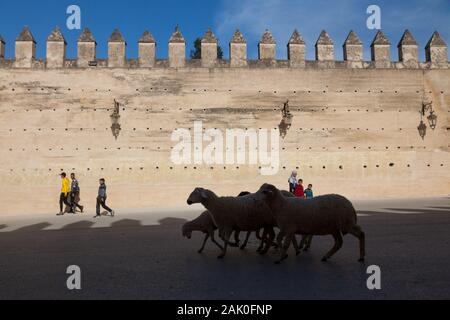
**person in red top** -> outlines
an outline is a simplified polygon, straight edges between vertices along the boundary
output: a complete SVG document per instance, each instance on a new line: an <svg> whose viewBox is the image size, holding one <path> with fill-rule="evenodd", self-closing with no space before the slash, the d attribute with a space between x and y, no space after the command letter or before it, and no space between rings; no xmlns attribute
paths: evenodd
<svg viewBox="0 0 450 320"><path fill-rule="evenodd" d="M296 197L305 198L304 189L302 184L304 180L300 179L298 181L298 184L295 189L294 194Z"/></svg>

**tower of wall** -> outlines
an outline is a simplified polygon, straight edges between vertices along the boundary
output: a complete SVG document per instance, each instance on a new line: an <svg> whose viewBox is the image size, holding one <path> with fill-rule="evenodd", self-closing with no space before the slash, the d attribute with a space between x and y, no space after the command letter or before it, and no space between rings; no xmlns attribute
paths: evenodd
<svg viewBox="0 0 450 320"><path fill-rule="evenodd" d="M288 54L288 59L291 67L304 67L305 65L305 42L302 37L298 31L299 30L294 30L294 31L290 38L287 46Z"/></svg>
<svg viewBox="0 0 450 320"><path fill-rule="evenodd" d="M317 41L316 40L315 48L315 52L316 60L320 62L325 61L333 61L334 59L334 44L331 38L328 33L324 30L322 30Z"/></svg>
<svg viewBox="0 0 450 320"><path fill-rule="evenodd" d="M399 61L403 63L405 67L412 68L418 68L419 63L418 52L418 46L416 41L413 36L409 30L405 30L405 31L398 44L398 51Z"/></svg>
<svg viewBox="0 0 450 320"><path fill-rule="evenodd" d="M362 67L363 57L363 43L352 29L348 35L344 43L343 48L343 55L344 61L347 61L353 67Z"/></svg>
<svg viewBox="0 0 450 320"><path fill-rule="evenodd" d="M31 32L26 25L16 39L15 44L15 60L14 65L18 68L31 68L32 64L35 59L36 49L36 43L33 36Z"/></svg>
<svg viewBox="0 0 450 320"><path fill-rule="evenodd" d="M151 33L147 29L142 35L138 42L138 61L140 67L153 67L155 63L156 55L156 42Z"/></svg>
<svg viewBox="0 0 450 320"><path fill-rule="evenodd" d="M217 61L217 51L218 43L217 39L210 28L209 28L201 40L201 63L203 67L207 67L210 68L215 66Z"/></svg>
<svg viewBox="0 0 450 320"><path fill-rule="evenodd" d="M230 67L242 67L247 66L247 44L245 38L238 28L233 35L229 45L230 57Z"/></svg>
<svg viewBox="0 0 450 320"><path fill-rule="evenodd" d="M276 42L269 30L266 29L258 45L258 54L259 60L265 60L269 61L277 59L276 58Z"/></svg>
<svg viewBox="0 0 450 320"><path fill-rule="evenodd" d="M5 57L5 47L6 43L0 34L0 59L4 59Z"/></svg>
<svg viewBox="0 0 450 320"><path fill-rule="evenodd" d="M66 47L67 43L59 27L56 27L50 34L47 38L46 49L46 66L49 68L60 68L64 67L66 56Z"/></svg>
<svg viewBox="0 0 450 320"><path fill-rule="evenodd" d="M89 28L85 28L78 38L77 45L77 66L84 68L89 66L89 63L96 60L96 48L97 44L93 35Z"/></svg>
<svg viewBox="0 0 450 320"><path fill-rule="evenodd" d="M126 46L126 42L119 30L115 29L111 35L108 41L108 67L115 68L125 67Z"/></svg>
<svg viewBox="0 0 450 320"><path fill-rule="evenodd" d="M186 55L185 50L185 40L177 25L174 32L171 36L169 40L169 66L173 68L180 68L185 66Z"/></svg>
<svg viewBox="0 0 450 320"><path fill-rule="evenodd" d="M380 29L376 34L372 42L371 47L371 58L377 68L391 68L390 42L388 39Z"/></svg>
<svg viewBox="0 0 450 320"><path fill-rule="evenodd" d="M435 31L430 39L427 44L425 49L426 55L426 61L430 63L431 68L448 68L448 57L447 46L446 44L437 31Z"/></svg>

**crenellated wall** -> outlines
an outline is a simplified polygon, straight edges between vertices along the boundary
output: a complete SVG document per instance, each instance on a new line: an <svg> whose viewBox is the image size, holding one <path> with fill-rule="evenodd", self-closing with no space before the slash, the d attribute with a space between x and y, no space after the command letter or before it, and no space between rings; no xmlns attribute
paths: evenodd
<svg viewBox="0 0 450 320"><path fill-rule="evenodd" d="M295 30L287 44L288 61L276 60L277 44L269 29L264 32L258 46L258 60L248 61L247 56L247 49L245 37L237 30L230 41L229 46L230 55L229 60L217 60L217 40L210 28L204 35L201 42L202 54L200 61L186 61L186 44L178 25L168 41L168 60L156 60L156 42L149 31L145 31L138 42L138 59L127 59L126 54L127 43L118 29L113 31L108 41L108 59L96 59L96 48L97 44L92 33L88 28L84 29L77 42L78 54L76 59L67 59L65 54L66 48L66 42L63 35L57 26L47 38L46 60L37 60L35 56L36 43L28 27L24 27L15 42L15 59L4 59L5 40L0 37L0 67L31 68L97 68L101 67L118 68L143 68L164 67L181 68L186 66L191 67L221 68L228 67L282 67L301 68L308 67L331 68L359 68L432 69L437 68L446 70L449 66L447 46L436 30L425 47L426 61L420 62L418 56L418 45L410 31L406 29L397 46L398 60L392 62L391 55L391 43L382 31L378 31L371 45L371 61L363 61L363 44L354 31L350 32L342 47L344 61L335 61L335 45L333 41L325 30L321 32L315 46L315 61L305 61L305 43L299 32Z"/></svg>
<svg viewBox="0 0 450 320"><path fill-rule="evenodd" d="M431 61L414 63L417 49L407 33L398 48L402 55L401 61L384 64L385 40L380 34L372 47L384 46L374 54L373 61L361 61L361 44L354 33L348 36L345 45L347 52L344 61L304 61L304 43L299 34L293 34L288 46L290 60L247 60L245 39L238 31L231 42L231 61L214 60L213 34L203 44L208 53L208 61L184 60L185 42L178 28L171 39L172 60L154 60L155 44L152 34L144 34L140 41L142 56L137 60L127 60L120 66L126 42L116 31L110 39L114 60L91 60L95 55L95 40L90 32L85 32L78 45L81 55L77 60L64 60L64 68L54 67L64 55L63 46L57 46L51 62L29 60L32 44L20 46L22 60L20 68L14 60L2 60L0 71L0 188L1 214L25 212L57 212L61 171L77 173L82 190L82 199L90 211L94 209L97 181L101 177L106 178L111 206L118 208L131 208L183 206L189 192L196 186L212 188L220 194L236 194L242 190L254 191L264 182L272 182L285 189L291 170L297 169L306 183L313 183L316 194L335 192L353 198L409 197L450 195L450 69L442 62L446 48L436 34L426 47ZM278 174L271 176L261 176L258 165L232 164L200 164L176 165L171 162L170 155L176 142L171 141L171 133L180 128L193 130L194 120L203 120L203 128L280 129L282 124L281 107L288 98L292 117L291 125L280 139L280 162ZM418 133L422 103L431 103L437 118L437 127L432 131L425 115L423 119L428 128L423 140ZM111 129L114 100L119 101L121 130L116 139ZM318 57L330 57L329 40L324 33L318 44ZM272 40L266 35L260 43L272 45ZM273 45L268 47L264 57L272 57ZM54 32L51 42L58 42L59 34ZM23 66L25 62L32 61L31 67ZM30 38L26 31L22 41Z"/></svg>

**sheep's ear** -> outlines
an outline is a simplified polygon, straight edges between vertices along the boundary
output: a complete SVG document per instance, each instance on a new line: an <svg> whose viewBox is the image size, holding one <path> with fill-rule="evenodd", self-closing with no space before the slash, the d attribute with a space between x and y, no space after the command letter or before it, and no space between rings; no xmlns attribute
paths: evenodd
<svg viewBox="0 0 450 320"><path fill-rule="evenodd" d="M207 199L208 197L207 193L206 193L205 189L201 189L200 191L200 195L202 199Z"/></svg>

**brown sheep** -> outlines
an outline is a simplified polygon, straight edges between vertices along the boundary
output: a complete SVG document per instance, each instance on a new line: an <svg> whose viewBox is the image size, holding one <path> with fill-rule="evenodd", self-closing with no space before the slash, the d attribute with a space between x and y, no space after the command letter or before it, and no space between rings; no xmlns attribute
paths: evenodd
<svg viewBox="0 0 450 320"><path fill-rule="evenodd" d="M279 263L287 257L287 251L296 233L308 235L333 235L335 243L331 250L321 260L325 261L341 248L343 242L342 235L349 233L353 235L359 239L360 255L358 262L364 261L365 253L365 234L357 224L357 218L355 209L349 200L342 196L334 194L320 196L310 199L289 198L284 196L275 186L268 184L263 184L257 193L268 205L280 229L281 237L286 237L284 241L279 260L275 263Z"/></svg>

